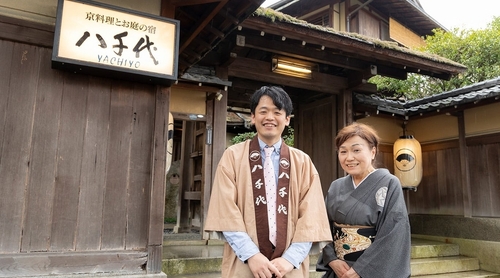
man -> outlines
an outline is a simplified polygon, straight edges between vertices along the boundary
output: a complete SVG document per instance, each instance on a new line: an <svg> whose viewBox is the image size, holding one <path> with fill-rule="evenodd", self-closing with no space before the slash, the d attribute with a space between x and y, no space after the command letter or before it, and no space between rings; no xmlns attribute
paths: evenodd
<svg viewBox="0 0 500 278"><path fill-rule="evenodd" d="M251 98L251 118L258 134L252 139L229 147L224 153L216 171L205 227L206 232L214 231L219 237L222 232L225 241L222 271L222 278L246 277L279 278L308 277L309 269L309 252L313 242L326 243L332 241L319 176L316 169L307 154L283 143L281 135L286 126L290 124L290 117L293 107L289 96L282 88L264 86L255 92ZM271 154L266 158L266 150Z"/></svg>

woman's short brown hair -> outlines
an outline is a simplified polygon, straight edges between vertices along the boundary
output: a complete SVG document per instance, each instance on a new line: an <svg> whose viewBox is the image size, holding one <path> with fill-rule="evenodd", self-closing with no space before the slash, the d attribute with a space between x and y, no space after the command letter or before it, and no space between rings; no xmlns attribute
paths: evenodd
<svg viewBox="0 0 500 278"><path fill-rule="evenodd" d="M341 145L346 141L354 136L358 136L365 140L369 143L369 148L376 147L376 153L378 153L379 138L376 131L370 126L365 124L355 122L355 123L346 126L339 131L335 139L336 149L337 147L337 151Z"/></svg>

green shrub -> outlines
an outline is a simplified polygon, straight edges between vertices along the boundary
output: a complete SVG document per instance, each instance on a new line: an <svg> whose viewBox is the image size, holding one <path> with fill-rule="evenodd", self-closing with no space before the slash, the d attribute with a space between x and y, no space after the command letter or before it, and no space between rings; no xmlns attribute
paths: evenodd
<svg viewBox="0 0 500 278"><path fill-rule="evenodd" d="M253 132L249 132L241 133L232 138L230 141L232 145L242 142L247 141L245 140L252 139L256 134L256 132L251 131ZM294 129L290 127L284 132L284 134L282 137L285 143L289 146L294 146Z"/></svg>

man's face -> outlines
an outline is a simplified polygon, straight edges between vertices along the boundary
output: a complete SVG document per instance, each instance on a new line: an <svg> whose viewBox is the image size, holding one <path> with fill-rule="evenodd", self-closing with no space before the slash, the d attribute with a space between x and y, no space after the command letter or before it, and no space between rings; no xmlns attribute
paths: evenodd
<svg viewBox="0 0 500 278"><path fill-rule="evenodd" d="M252 121L257 131L259 138L269 146L270 146L279 141L282 133L285 127L289 125L290 117L285 115L287 114L284 109L279 110L274 104L272 100L269 96L264 95L261 98L255 110L255 113L251 115Z"/></svg>

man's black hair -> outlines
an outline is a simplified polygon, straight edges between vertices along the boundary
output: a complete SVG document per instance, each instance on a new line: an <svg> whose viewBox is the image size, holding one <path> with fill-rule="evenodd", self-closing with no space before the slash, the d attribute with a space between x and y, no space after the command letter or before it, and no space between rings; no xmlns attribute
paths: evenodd
<svg viewBox="0 0 500 278"><path fill-rule="evenodd" d="M293 105L289 95L285 92L283 88L276 86L263 86L259 89L253 94L250 99L250 109L252 114L255 114L255 110L262 96L266 95L270 97L273 101L274 105L279 109L285 110L287 116L291 115L293 109Z"/></svg>

